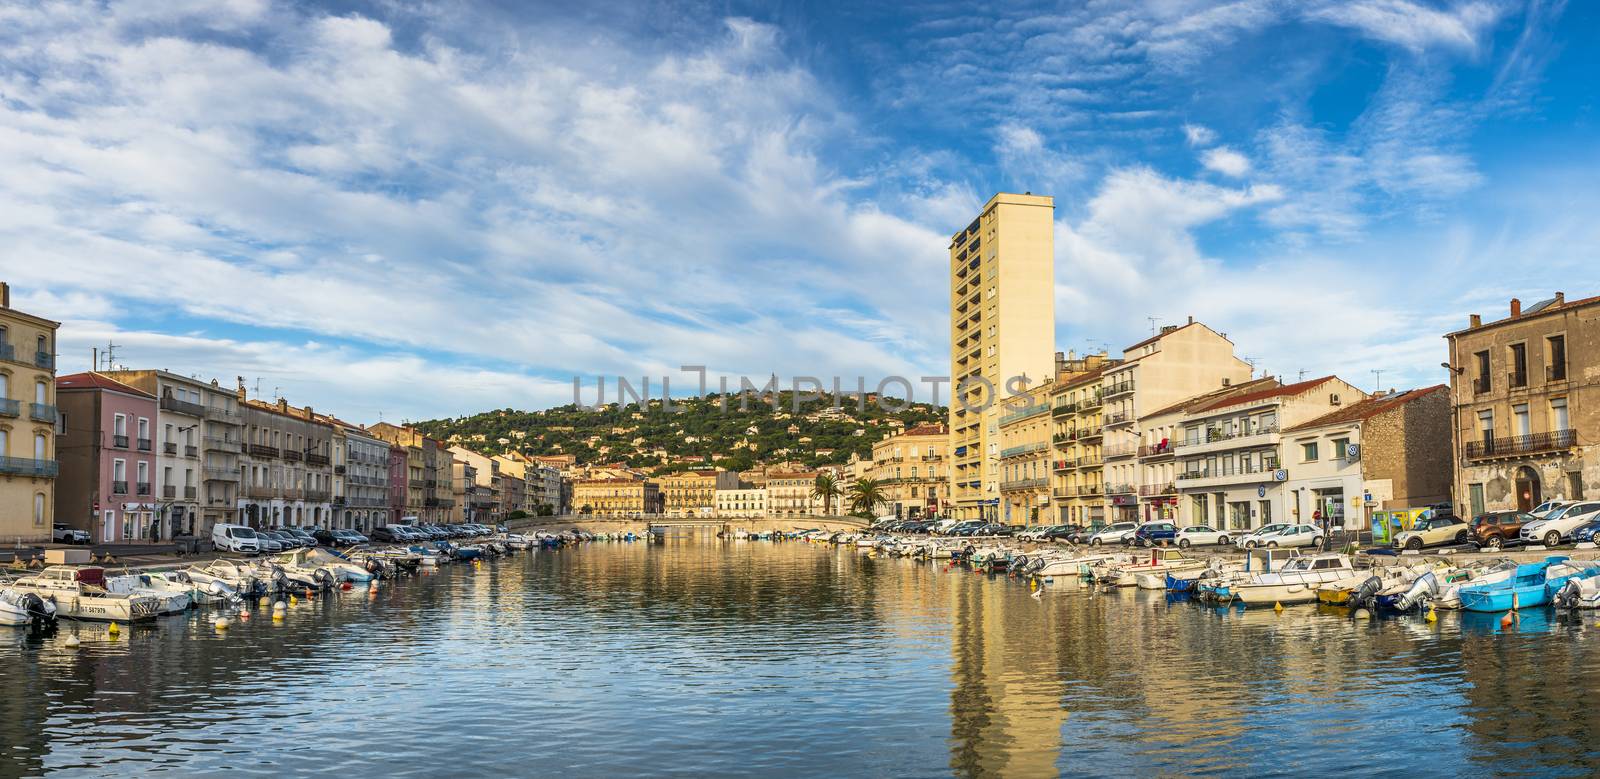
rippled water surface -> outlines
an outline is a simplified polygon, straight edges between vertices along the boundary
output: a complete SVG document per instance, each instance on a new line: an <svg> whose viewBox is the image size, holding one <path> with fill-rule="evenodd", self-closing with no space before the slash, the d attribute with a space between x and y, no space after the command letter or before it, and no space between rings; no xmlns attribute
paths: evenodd
<svg viewBox="0 0 1600 779"><path fill-rule="evenodd" d="M978 776L1221 774L1276 775L1594 775L1600 772L1600 664L1592 615L1577 623L1534 612L1503 633L1496 620L1446 614L1434 625L1415 617L1358 622L1314 607L1242 612L1169 602L1160 593L1048 591L1035 599L1024 583L931 564L798 543L700 541L665 545L609 544L534 554L397 582L372 597L356 590L295 607L281 624L259 617L219 634L204 611L108 639L100 627L66 625L52 638L0 631L0 777L58 772L89 775L310 774L612 777L637 775ZM77 650L61 644L74 628L85 638Z"/></svg>

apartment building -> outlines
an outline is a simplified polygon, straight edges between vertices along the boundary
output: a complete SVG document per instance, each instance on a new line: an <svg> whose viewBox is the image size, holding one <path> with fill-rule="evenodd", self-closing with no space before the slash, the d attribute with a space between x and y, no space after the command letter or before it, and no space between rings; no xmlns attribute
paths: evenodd
<svg viewBox="0 0 1600 779"><path fill-rule="evenodd" d="M1178 461L1179 523L1183 526L1206 525L1231 531L1249 530L1278 521L1291 521L1295 516L1286 484L1302 461L1285 454L1282 429L1304 423L1365 399L1364 392L1336 377L1331 376L1229 396L1186 410L1182 420L1182 437L1176 441L1175 455Z"/></svg>
<svg viewBox="0 0 1600 779"><path fill-rule="evenodd" d="M731 518L760 518L766 516L766 489L742 485L736 488L718 489L715 496L717 516Z"/></svg>
<svg viewBox="0 0 1600 779"><path fill-rule="evenodd" d="M58 442L60 473L57 482L57 521L87 532L98 543L154 540L159 534L160 505L156 497L154 481L157 463L150 430L157 417L156 396L97 373L77 373L56 379L56 396L62 416L62 432Z"/></svg>
<svg viewBox="0 0 1600 779"><path fill-rule="evenodd" d="M413 489L417 490L416 497L418 510L420 510L420 484L413 488L410 480L411 450L407 447L387 440L369 428L367 433L389 445L387 467L387 493L388 501L385 519L380 525L399 521L402 517L411 516Z"/></svg>
<svg viewBox="0 0 1600 779"><path fill-rule="evenodd" d="M206 381L163 370L126 370L104 372L107 377L151 394L159 399L155 428L157 435L157 492L163 508L159 531L161 539L183 534L209 536L211 526L236 520L240 495L240 456L243 445L241 427L242 419L236 391L223 388L216 380Z"/></svg>
<svg viewBox="0 0 1600 779"><path fill-rule="evenodd" d="M1140 416L1209 390L1251 380L1253 368L1234 354L1234 345L1226 337L1190 317L1185 325L1163 326L1156 335L1125 348L1121 363L1105 371L1102 378L1103 410L1103 445L1105 492L1111 508L1110 521L1131 521L1139 519L1138 495L1144 477L1136 456L1141 443Z"/></svg>
<svg viewBox="0 0 1600 779"><path fill-rule="evenodd" d="M1176 482L1179 474L1176 456L1176 444L1183 436L1182 418L1190 411L1229 397L1282 386L1278 380L1268 377L1216 389L1151 412L1139 418L1140 443L1137 454L1138 466L1142 474L1138 489L1139 521L1176 521L1178 517L1178 493Z"/></svg>
<svg viewBox="0 0 1600 779"><path fill-rule="evenodd" d="M510 518L513 513L519 512L528 516L536 513L530 500L528 477L530 462L518 453L493 455L501 476L501 509L505 518Z"/></svg>
<svg viewBox="0 0 1600 779"><path fill-rule="evenodd" d="M1069 353L1061 363L1050 393L1050 422L1052 429L1050 457L1052 473L1051 493L1055 522L1087 525L1104 522L1106 518L1102 450L1103 428L1102 423L1103 393L1101 385L1104 372L1121 362L1104 354L1094 354L1079 358Z"/></svg>
<svg viewBox="0 0 1600 779"><path fill-rule="evenodd" d="M947 426L929 424L916 426L897 433L887 435L873 445L871 460L863 461L869 466L861 477L873 479L882 485L886 500L886 512L905 518L937 516L948 503L950 484L948 469L949 432ZM841 504L845 498L835 498L833 508L838 513L843 513ZM843 483L846 487L857 477L853 474Z"/></svg>
<svg viewBox="0 0 1600 779"><path fill-rule="evenodd" d="M505 479L500 470L500 461L495 458L481 454L460 446L452 446L447 449L453 459L453 464L464 461L470 465L473 472L472 488L465 492L470 505L454 507L453 516L471 517L467 521L486 523L502 522L508 512L504 508Z"/></svg>
<svg viewBox="0 0 1600 779"><path fill-rule="evenodd" d="M341 446L342 461L336 458L334 465L335 493L332 500L335 516L334 527L364 532L388 522L389 510L389 468L390 444L366 432L362 427L330 418Z"/></svg>
<svg viewBox="0 0 1600 779"><path fill-rule="evenodd" d="M433 451L424 449L425 435L411 428L387 423L377 423L366 428L369 435L401 449L404 453L404 479L396 480L391 469L390 490L391 508L399 512L390 521L397 521L404 517L419 517L432 516L436 518L422 521L448 521L448 515L442 519L437 518L438 501L438 465L433 459ZM430 487L426 476L433 473L433 483ZM444 489L448 491L452 488L447 480ZM396 490L404 500L397 500ZM431 496L431 504L424 505ZM447 466L445 474L451 473Z"/></svg>
<svg viewBox="0 0 1600 779"><path fill-rule="evenodd" d="M328 527L332 517L332 426L320 419L310 407L294 407L281 397L273 403L249 399L242 384L235 393L242 413L244 447L240 456L241 494L238 504L240 521L253 527Z"/></svg>
<svg viewBox="0 0 1600 779"><path fill-rule="evenodd" d="M818 515L823 508L820 500L813 495L818 473L814 471L772 471L767 474L765 486L766 494L765 502L770 516L785 517L809 516Z"/></svg>
<svg viewBox="0 0 1600 779"><path fill-rule="evenodd" d="M1008 405L1000 420L1000 471L1001 521L1006 524L1037 524L1051 519L1050 508L1054 421L1051 415L1054 382L1047 379Z"/></svg>
<svg viewBox="0 0 1600 779"><path fill-rule="evenodd" d="M9 285L0 281L0 539L11 543L49 541L56 514L55 498L58 469L55 427L57 420L55 368L56 333L59 323L11 308Z"/></svg>
<svg viewBox="0 0 1600 779"><path fill-rule="evenodd" d="M657 515L662 513L664 507L659 484L642 479L620 478L583 479L573 482L573 505L578 513L588 515L619 516L634 516Z"/></svg>
<svg viewBox="0 0 1600 779"><path fill-rule="evenodd" d="M1352 530L1372 528L1372 511L1425 507L1449 500L1453 472L1449 441L1451 406L1448 386L1441 385L1408 391L1378 394L1281 431L1290 477L1284 485L1288 497L1289 521L1347 527Z"/></svg>
<svg viewBox="0 0 1600 779"><path fill-rule="evenodd" d="M1525 309L1517 298L1510 301L1508 317L1485 323L1480 315L1471 314L1468 328L1448 334L1453 446L1458 466L1453 493L1462 513L1474 516L1487 510L1526 509L1549 499L1593 499L1600 491L1600 296L1569 301L1560 292Z"/></svg>
<svg viewBox="0 0 1600 779"><path fill-rule="evenodd" d="M950 515L962 518L1000 517L1000 418L1005 412L1000 403L1012 388L1030 388L1054 375L1054 294L1053 199L1043 195L998 193L987 202L976 219L953 236L949 247L951 275L951 374L953 383L948 424L951 430Z"/></svg>
<svg viewBox="0 0 1600 779"><path fill-rule="evenodd" d="M663 495L666 517L715 517L718 491L736 489L739 485L738 474L727 471L701 469L667 475L659 479Z"/></svg>

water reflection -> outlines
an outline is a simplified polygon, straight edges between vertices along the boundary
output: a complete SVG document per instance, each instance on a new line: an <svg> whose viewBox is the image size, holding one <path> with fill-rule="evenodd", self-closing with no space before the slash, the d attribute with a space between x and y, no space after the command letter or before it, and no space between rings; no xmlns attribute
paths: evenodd
<svg viewBox="0 0 1600 779"><path fill-rule="evenodd" d="M209 773L229 769L281 776L319 773L330 764L360 774L526 775L603 776L636 775L874 775L959 776L1293 774L1349 772L1593 774L1600 770L1591 702L1599 685L1592 615L1574 620L1534 610L1502 629L1497 615L1443 614L1435 624L1416 618L1357 620L1341 609L1298 607L1283 611L1214 609L1148 592L1029 591L1022 583L948 567L800 544L701 542L596 546L438 572L380 590L344 593L296 606L282 623L258 615L220 634L202 612L108 638L102 628L83 627L81 648L16 631L0 634L0 778L74 769L84 773Z"/></svg>

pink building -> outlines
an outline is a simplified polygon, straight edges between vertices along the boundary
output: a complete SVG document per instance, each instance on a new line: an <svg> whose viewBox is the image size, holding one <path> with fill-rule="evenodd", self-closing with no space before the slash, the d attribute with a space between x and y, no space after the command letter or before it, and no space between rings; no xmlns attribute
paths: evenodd
<svg viewBox="0 0 1600 779"><path fill-rule="evenodd" d="M399 445L391 445L389 452L388 467L388 493L389 513L385 524L398 522L401 517L407 514L408 481L407 448Z"/></svg>
<svg viewBox="0 0 1600 779"><path fill-rule="evenodd" d="M166 509L154 494L156 460L153 447L153 429L158 412L155 396L91 371L56 378L57 405L61 413L63 430L57 446L61 472L57 482L57 521L88 532L97 543L148 540Z"/></svg>

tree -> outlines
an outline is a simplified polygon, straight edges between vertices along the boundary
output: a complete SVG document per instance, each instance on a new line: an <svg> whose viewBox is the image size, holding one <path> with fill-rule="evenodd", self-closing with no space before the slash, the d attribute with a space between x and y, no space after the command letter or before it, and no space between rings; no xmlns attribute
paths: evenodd
<svg viewBox="0 0 1600 779"><path fill-rule="evenodd" d="M834 475L830 473L824 472L818 474L812 491L812 497L820 499L824 502L825 514L832 515L833 499L845 497L845 491Z"/></svg>
<svg viewBox="0 0 1600 779"><path fill-rule="evenodd" d="M876 479L862 478L856 480L851 486L849 492L850 505L854 511L870 516L879 504L886 502L882 485Z"/></svg>

